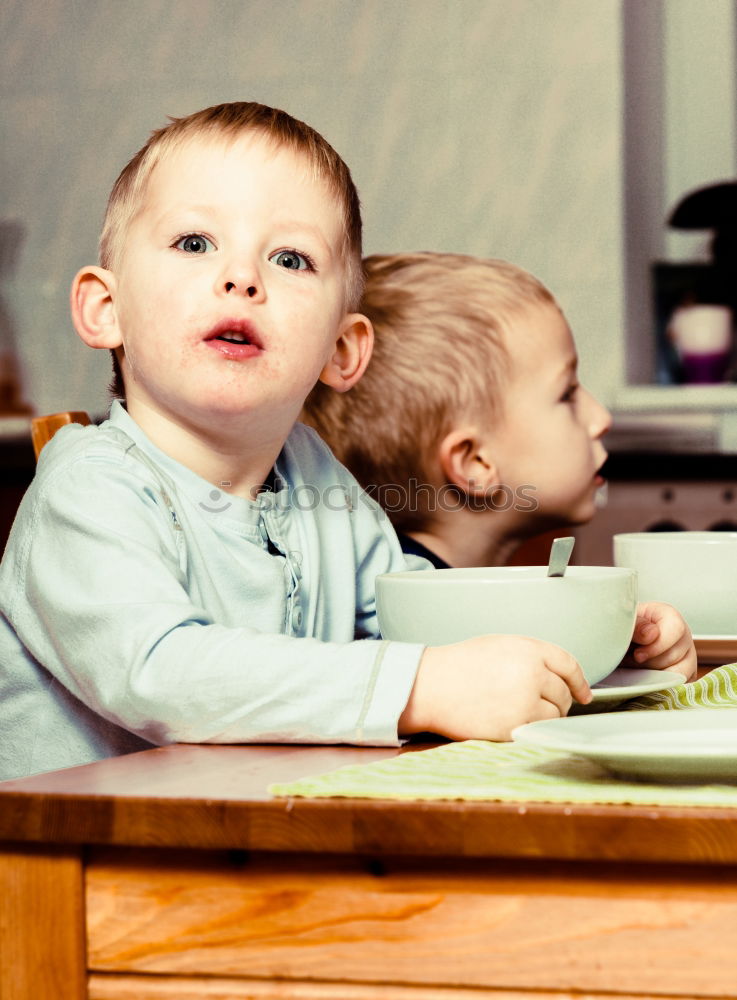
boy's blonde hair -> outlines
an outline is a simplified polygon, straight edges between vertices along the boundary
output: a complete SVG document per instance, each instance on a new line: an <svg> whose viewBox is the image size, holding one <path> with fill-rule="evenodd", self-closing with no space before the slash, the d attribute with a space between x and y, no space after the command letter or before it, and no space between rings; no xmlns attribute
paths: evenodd
<svg viewBox="0 0 737 1000"><path fill-rule="evenodd" d="M173 151L192 139L234 140L249 132L262 136L277 149L284 148L305 159L315 179L324 182L335 196L343 217L343 239L341 253L345 263L346 311L355 311L362 293L363 279L361 262L362 246L362 224L359 198L348 167L337 153L316 130L281 110L254 102L231 102L210 107L181 118L170 118L169 124L153 132L146 143L121 171L110 194L99 244L99 260L102 267L113 271L124 244L128 228L143 203L149 180L157 164ZM115 377L111 392L123 396L119 367L114 354Z"/></svg>
<svg viewBox="0 0 737 1000"><path fill-rule="evenodd" d="M349 392L341 395L318 383L304 404L303 419L317 429L339 458L378 501L391 494L408 498L407 505L392 504L389 512L397 528L415 531L427 523L426 491L417 486L439 486L435 459L440 441L463 420L491 420L502 410L502 388L509 364L502 336L512 328L515 316L534 305L558 305L550 292L531 274L505 261L455 254L423 252L419 253L369 256L364 260L365 286L360 309L374 324L375 342L372 358L360 382Z"/></svg>

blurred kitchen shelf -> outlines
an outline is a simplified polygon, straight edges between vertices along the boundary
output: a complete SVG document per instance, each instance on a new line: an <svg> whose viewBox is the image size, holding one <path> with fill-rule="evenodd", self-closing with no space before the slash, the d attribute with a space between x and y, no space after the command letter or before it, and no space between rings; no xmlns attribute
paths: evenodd
<svg viewBox="0 0 737 1000"><path fill-rule="evenodd" d="M711 453L720 452L721 423L720 415L713 413L678 413L642 412L636 413L614 410L613 415L613 424L605 439L605 446L609 452Z"/></svg>
<svg viewBox="0 0 737 1000"><path fill-rule="evenodd" d="M737 454L737 383L715 385L681 385L667 386L641 385L624 387L617 393L612 410L614 417L614 426L607 438L607 450L705 452Z"/></svg>
<svg viewBox="0 0 737 1000"><path fill-rule="evenodd" d="M713 385L631 385L620 388L616 394L615 408L622 411L636 410L688 412L701 410L708 412L737 409L737 383L726 383Z"/></svg>

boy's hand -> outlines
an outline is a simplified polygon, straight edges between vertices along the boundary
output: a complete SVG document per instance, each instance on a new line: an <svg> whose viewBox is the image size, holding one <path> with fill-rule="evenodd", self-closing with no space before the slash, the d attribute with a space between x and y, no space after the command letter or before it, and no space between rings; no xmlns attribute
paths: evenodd
<svg viewBox="0 0 737 1000"><path fill-rule="evenodd" d="M556 645L534 639L508 635L492 635L474 638L448 646L430 647L425 650L408 703L399 720L399 734L406 735L418 732L432 732L455 740L480 739L499 741L510 740L513 727L530 721L559 717L568 713L573 697L584 704L591 700L590 688L579 665L571 655Z"/></svg>
<svg viewBox="0 0 737 1000"><path fill-rule="evenodd" d="M637 665L653 669L664 669L682 673L689 681L697 672L697 656L690 629L678 611L670 605L658 602L649 602L637 605L637 618L633 635L633 642L637 646L632 653L632 657Z"/></svg>

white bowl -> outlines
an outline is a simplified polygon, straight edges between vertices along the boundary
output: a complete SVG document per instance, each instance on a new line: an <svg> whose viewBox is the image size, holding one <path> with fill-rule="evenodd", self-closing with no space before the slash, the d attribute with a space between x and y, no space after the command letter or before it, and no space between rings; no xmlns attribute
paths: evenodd
<svg viewBox="0 0 737 1000"><path fill-rule="evenodd" d="M640 601L663 601L676 607L687 621L695 635L718 636L737 634L737 532L705 531L677 531L673 532L646 532L614 535L614 565L636 569L638 576L638 591Z"/></svg>
<svg viewBox="0 0 737 1000"><path fill-rule="evenodd" d="M378 624L384 638L430 645L444 645L482 634L517 634L546 640L567 650L577 659L591 685L605 678L619 665L630 643L636 618L637 593L635 572L623 568L570 566L562 578L547 577L547 566L515 566L509 567L427 570L379 575L376 582Z"/></svg>

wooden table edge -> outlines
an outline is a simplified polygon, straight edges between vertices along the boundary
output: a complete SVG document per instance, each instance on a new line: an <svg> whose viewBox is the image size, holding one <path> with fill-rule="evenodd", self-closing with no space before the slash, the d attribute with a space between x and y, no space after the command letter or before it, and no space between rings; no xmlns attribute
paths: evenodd
<svg viewBox="0 0 737 1000"><path fill-rule="evenodd" d="M705 864L737 863L737 810L727 808L526 802L408 801L377 799L318 799L286 797L255 801L237 799L64 794L3 791L0 785L0 841L67 845L82 844L265 851L386 854L480 858L553 858L562 860L645 861Z"/></svg>

